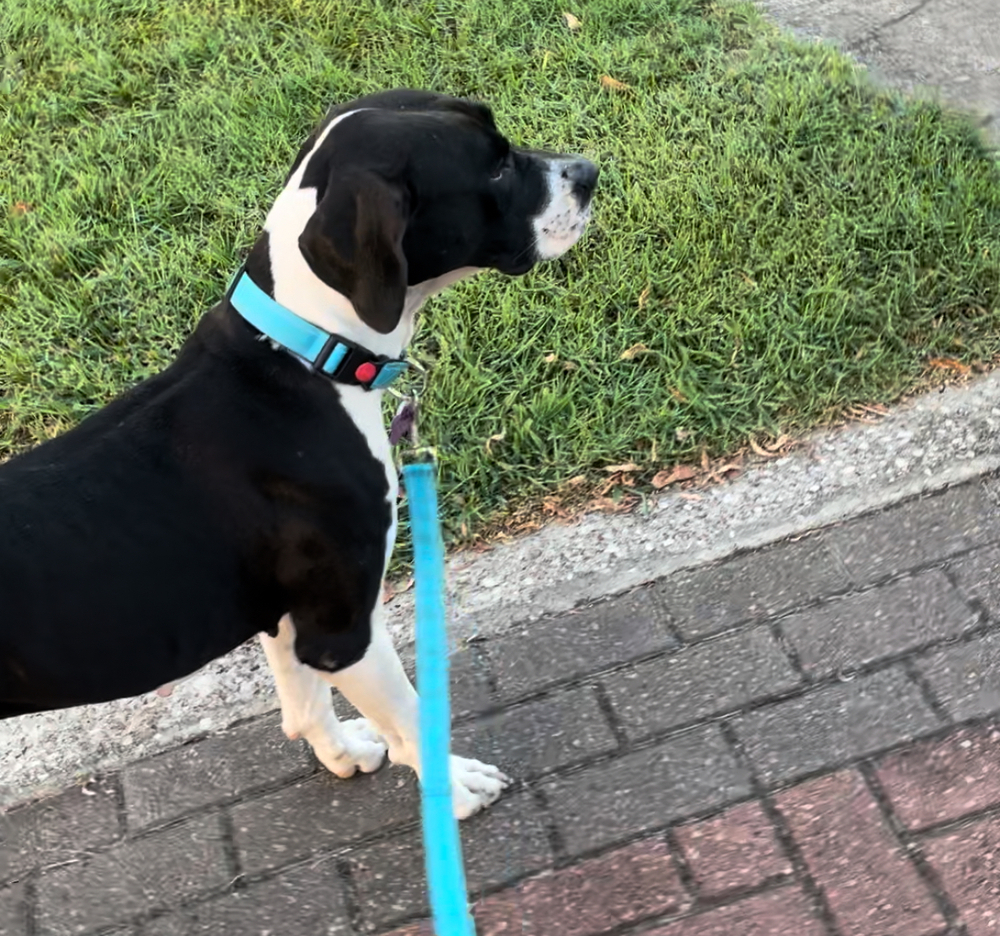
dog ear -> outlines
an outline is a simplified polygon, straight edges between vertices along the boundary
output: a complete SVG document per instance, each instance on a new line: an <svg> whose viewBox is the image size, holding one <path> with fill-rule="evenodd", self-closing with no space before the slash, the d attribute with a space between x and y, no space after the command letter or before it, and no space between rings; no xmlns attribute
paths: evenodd
<svg viewBox="0 0 1000 936"><path fill-rule="evenodd" d="M299 237L299 247L314 273L325 283L347 297L364 323L379 333L386 334L396 329L402 314L407 286L407 263L401 246L409 215L409 198L405 189L367 170L347 170L330 180L319 204Z"/></svg>

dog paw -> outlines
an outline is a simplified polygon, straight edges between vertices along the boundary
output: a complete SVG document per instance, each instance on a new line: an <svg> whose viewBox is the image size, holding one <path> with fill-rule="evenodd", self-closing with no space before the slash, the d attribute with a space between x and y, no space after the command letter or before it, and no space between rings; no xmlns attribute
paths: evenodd
<svg viewBox="0 0 1000 936"><path fill-rule="evenodd" d="M512 782L504 773L497 768L474 759L467 759L452 754L450 764L454 811L456 818L460 820L465 819L494 803Z"/></svg>
<svg viewBox="0 0 1000 936"><path fill-rule="evenodd" d="M338 777L349 778L359 770L365 773L371 773L378 769L385 759L387 748L370 721L359 718L338 723L338 735L336 739L324 738L320 744L313 744L313 749L323 765Z"/></svg>

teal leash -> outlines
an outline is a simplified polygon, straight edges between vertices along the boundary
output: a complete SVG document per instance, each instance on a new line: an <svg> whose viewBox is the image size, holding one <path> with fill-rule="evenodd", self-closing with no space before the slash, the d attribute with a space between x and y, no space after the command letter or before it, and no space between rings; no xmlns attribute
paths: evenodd
<svg viewBox="0 0 1000 936"><path fill-rule="evenodd" d="M416 451L421 460L404 466L402 471L409 509L414 556L416 620L416 667L419 697L422 821L425 861L435 936L476 936L469 909L459 830L453 811L450 772L450 732L449 659L446 620L445 551L439 522L436 483L436 463L430 450Z"/></svg>

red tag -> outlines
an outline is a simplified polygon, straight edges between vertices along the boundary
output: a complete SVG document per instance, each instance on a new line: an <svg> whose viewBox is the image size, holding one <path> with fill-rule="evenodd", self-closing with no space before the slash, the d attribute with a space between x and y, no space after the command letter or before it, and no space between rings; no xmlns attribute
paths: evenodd
<svg viewBox="0 0 1000 936"><path fill-rule="evenodd" d="M358 366L355 372L355 376L361 383L367 383L374 379L377 373L377 368L372 362L365 362Z"/></svg>

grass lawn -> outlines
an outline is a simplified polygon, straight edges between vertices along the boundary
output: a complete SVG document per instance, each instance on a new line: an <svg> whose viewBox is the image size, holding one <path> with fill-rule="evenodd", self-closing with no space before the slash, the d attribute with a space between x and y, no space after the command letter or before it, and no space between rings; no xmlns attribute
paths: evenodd
<svg viewBox="0 0 1000 936"><path fill-rule="evenodd" d="M932 357L988 362L1000 352L1000 170L969 126L934 107L873 90L842 55L780 36L749 5L687 0L235 0L0 0L0 458L64 429L135 381L164 367L202 312L214 303L257 232L299 142L330 103L391 86L427 87L490 101L502 129L517 142L583 153L602 166L594 221L583 242L562 260L514 281L489 273L429 305L416 348L434 367L422 431L441 448L448 529L453 543L583 474L590 490L610 463L635 462L640 484L665 465L733 451L747 442L814 426L855 404L892 400L917 382Z"/></svg>

